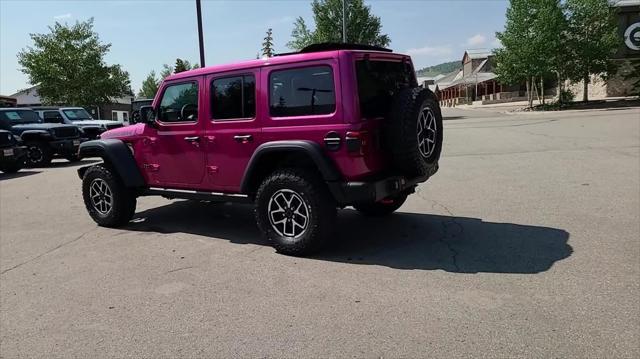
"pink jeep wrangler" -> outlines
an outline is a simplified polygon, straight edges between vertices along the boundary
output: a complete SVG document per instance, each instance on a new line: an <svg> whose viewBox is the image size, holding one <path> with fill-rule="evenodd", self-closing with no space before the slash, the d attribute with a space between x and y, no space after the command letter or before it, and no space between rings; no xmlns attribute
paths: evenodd
<svg viewBox="0 0 640 359"><path fill-rule="evenodd" d="M249 201L255 203L255 215L258 225L279 252L292 255L307 255L318 249L331 236L338 207L352 206L365 215L386 215L398 209L419 184L437 172L442 143L442 118L436 95L418 86L410 57L377 47L342 44L317 44L296 53L228 65L206 67L170 76L163 82L152 105L140 109L142 123L104 132L99 140L84 142L79 149L79 157L102 157L103 163L79 169L85 205L90 215L99 225L110 227L123 226L134 216L137 196L158 195L162 197L219 201Z"/></svg>

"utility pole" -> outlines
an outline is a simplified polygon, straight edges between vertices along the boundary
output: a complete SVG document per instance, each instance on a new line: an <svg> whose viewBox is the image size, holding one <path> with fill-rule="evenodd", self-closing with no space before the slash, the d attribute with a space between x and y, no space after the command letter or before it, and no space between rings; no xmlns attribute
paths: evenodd
<svg viewBox="0 0 640 359"><path fill-rule="evenodd" d="M346 37L346 1L348 0L342 0L343 15L342 24L342 39L343 43L346 43L347 42Z"/></svg>
<svg viewBox="0 0 640 359"><path fill-rule="evenodd" d="M199 41L200 63L200 67L205 67L204 45L203 42L202 20L201 9L201 0L196 0L197 19L198 29Z"/></svg>

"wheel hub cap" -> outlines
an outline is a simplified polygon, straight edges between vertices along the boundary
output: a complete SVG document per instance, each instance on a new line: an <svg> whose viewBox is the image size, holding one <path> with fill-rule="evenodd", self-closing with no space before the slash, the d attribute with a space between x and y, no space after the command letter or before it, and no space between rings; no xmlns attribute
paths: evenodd
<svg viewBox="0 0 640 359"><path fill-rule="evenodd" d="M31 162L35 163L40 161L43 157L43 154L40 148L33 146L34 147L29 147L28 152L28 158Z"/></svg>
<svg viewBox="0 0 640 359"><path fill-rule="evenodd" d="M91 200L93 206L96 211L103 215L109 213L112 208L113 204L113 196L111 190L105 180L99 179L94 179L91 183L89 189L89 193Z"/></svg>
<svg viewBox="0 0 640 359"><path fill-rule="evenodd" d="M272 229L281 236L291 239L299 238L307 230L309 219L309 210L308 206L301 196L296 192L285 188L274 193L269 200L268 209L268 216Z"/></svg>
<svg viewBox="0 0 640 359"><path fill-rule="evenodd" d="M421 155L426 158L430 157L433 153L436 147L437 133L437 127L436 118L431 108L427 107L422 110L419 116L417 123L417 132L418 148Z"/></svg>

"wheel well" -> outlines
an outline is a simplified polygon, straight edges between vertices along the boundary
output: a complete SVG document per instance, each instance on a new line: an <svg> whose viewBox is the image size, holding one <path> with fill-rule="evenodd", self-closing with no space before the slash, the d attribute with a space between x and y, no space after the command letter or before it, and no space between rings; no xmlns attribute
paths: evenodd
<svg viewBox="0 0 640 359"><path fill-rule="evenodd" d="M437 102L439 101L438 98L435 93L428 88L425 88L427 96L431 98L435 101Z"/></svg>
<svg viewBox="0 0 640 359"><path fill-rule="evenodd" d="M322 177L312 157L304 151L299 151L283 150L281 151L272 151L261 156L260 157L258 163L253 167L249 178L246 185L246 192L251 195L255 194L263 180L271 173L278 169L287 168L302 168L314 171L318 173L318 176Z"/></svg>

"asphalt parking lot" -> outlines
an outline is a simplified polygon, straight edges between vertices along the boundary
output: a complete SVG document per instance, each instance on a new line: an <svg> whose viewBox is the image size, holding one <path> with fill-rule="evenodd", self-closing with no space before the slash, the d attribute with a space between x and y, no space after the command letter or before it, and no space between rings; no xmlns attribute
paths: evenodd
<svg viewBox="0 0 640 359"><path fill-rule="evenodd" d="M59 161L50 168L24 170L13 176L0 175L0 357L155 357L577 357L640 358L640 108L540 114L506 115L493 110L445 110L445 145L439 173L421 187L396 214L381 220L366 219L349 209L339 212L338 233L330 248L314 258L294 258L277 254L262 240L249 207L149 198L139 199L136 218L128 227L116 230L97 227L84 210L75 166Z"/></svg>

